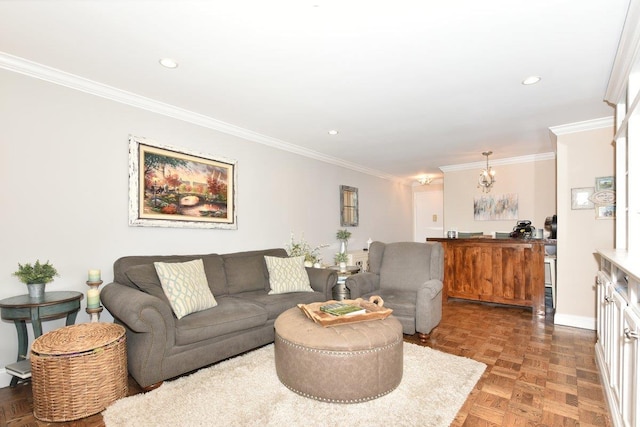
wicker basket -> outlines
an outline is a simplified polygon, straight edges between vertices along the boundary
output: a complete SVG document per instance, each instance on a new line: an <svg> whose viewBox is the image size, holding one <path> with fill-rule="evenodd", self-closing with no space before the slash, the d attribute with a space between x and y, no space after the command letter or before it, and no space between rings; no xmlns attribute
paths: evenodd
<svg viewBox="0 0 640 427"><path fill-rule="evenodd" d="M74 420L96 414L118 399L126 396L128 387L127 382L126 340L124 328L120 325L105 323L86 323L65 327L46 333L35 340L32 345L31 352L32 386L34 405L34 415L38 420L55 422Z"/></svg>

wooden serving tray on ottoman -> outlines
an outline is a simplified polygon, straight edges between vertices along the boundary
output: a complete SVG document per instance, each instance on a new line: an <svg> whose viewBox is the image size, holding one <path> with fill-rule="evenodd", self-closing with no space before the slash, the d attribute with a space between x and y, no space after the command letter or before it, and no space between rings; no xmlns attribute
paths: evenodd
<svg viewBox="0 0 640 427"><path fill-rule="evenodd" d="M308 304L298 304L299 308L308 318L325 327L372 320L384 319L390 315L393 310L388 308L383 307L384 301L378 296L371 296L367 302L361 298L353 300L344 300L340 301L332 300L324 302L319 302ZM358 306L366 310L364 313L338 316L321 311L321 307L325 305L334 304L335 303L343 303Z"/></svg>

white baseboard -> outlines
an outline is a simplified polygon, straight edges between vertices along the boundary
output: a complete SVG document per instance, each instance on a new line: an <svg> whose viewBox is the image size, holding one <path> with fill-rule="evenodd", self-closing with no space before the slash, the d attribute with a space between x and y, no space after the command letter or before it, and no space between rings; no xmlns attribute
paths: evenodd
<svg viewBox="0 0 640 427"><path fill-rule="evenodd" d="M559 325L569 326L578 328L592 330L596 330L596 319L591 317L587 317L556 313L554 317L554 324Z"/></svg>

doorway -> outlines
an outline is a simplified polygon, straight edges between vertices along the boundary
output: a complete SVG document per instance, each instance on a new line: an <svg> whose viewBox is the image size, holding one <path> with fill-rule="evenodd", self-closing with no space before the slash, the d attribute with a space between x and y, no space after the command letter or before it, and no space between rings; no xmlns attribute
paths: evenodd
<svg viewBox="0 0 640 427"><path fill-rule="evenodd" d="M414 214L414 241L419 242L424 242L428 237L440 238L444 237L443 206L443 189L434 189L427 191L413 192Z"/></svg>

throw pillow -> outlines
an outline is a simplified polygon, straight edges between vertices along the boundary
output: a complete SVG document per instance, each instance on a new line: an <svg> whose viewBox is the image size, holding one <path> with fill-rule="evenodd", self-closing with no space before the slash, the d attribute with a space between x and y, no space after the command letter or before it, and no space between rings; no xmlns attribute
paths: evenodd
<svg viewBox="0 0 640 427"><path fill-rule="evenodd" d="M269 291L269 295L296 292L314 292L310 285L309 277L304 266L304 256L285 258L265 256L265 260L269 274L269 281L271 290Z"/></svg>
<svg viewBox="0 0 640 427"><path fill-rule="evenodd" d="M179 319L189 314L217 306L217 302L210 290L204 268L203 261L200 259L182 263L173 263L153 262L162 286L162 288L177 318Z"/></svg>

